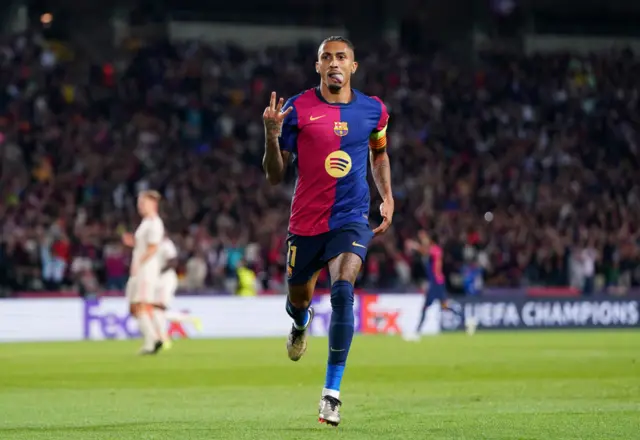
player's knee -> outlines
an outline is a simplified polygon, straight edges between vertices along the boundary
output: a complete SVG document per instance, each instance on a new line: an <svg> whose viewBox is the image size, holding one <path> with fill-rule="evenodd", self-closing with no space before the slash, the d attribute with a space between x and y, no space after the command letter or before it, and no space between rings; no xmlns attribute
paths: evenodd
<svg viewBox="0 0 640 440"><path fill-rule="evenodd" d="M130 304L129 311L130 314L134 316L138 316L140 311L139 304Z"/></svg>
<svg viewBox="0 0 640 440"><path fill-rule="evenodd" d="M344 280L337 280L332 284L331 295L331 303L333 310L340 309L353 309L354 301L354 287L352 283L348 281Z"/></svg>

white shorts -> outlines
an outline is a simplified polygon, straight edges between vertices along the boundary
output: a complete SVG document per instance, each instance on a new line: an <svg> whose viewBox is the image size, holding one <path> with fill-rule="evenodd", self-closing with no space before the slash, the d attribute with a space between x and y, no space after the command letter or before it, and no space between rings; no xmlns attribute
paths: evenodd
<svg viewBox="0 0 640 440"><path fill-rule="evenodd" d="M160 276L157 285L156 283L155 298L154 303L169 307L173 300L178 286L178 278L176 272L173 270L168 270Z"/></svg>
<svg viewBox="0 0 640 440"><path fill-rule="evenodd" d="M149 304L153 302L155 292L157 284L157 277L152 278L148 277L134 276L136 277L130 277L126 285L125 291L128 301L133 304L136 303L145 303Z"/></svg>
<svg viewBox="0 0 640 440"><path fill-rule="evenodd" d="M130 277L127 283L125 291L127 299L131 303L145 303L150 304L154 302L155 294L159 280L158 271L153 267L145 267L145 270L141 270L136 276Z"/></svg>

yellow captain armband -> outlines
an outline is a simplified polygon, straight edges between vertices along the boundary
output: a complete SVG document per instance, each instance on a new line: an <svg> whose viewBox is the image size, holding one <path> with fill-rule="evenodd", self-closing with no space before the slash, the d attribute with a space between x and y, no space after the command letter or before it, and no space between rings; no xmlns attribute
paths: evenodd
<svg viewBox="0 0 640 440"><path fill-rule="evenodd" d="M387 127L385 126L382 130L372 133L369 138L369 145L372 150L384 149L387 145L387 140L386 133Z"/></svg>

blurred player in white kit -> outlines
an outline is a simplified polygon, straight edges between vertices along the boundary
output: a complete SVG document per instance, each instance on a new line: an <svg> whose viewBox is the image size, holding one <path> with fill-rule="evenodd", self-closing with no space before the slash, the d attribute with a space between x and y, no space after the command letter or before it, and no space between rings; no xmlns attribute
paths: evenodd
<svg viewBox="0 0 640 440"><path fill-rule="evenodd" d="M172 343L168 330L167 322L189 322L195 326L197 330L201 330L201 323L200 319L185 313L168 310L174 298L178 285L178 278L176 270L178 263L178 251L172 240L166 235L160 245L159 254L161 265L161 272L159 280L156 287L156 293L153 305L154 307L154 319L157 326L161 329L161 340L163 349L171 349Z"/></svg>
<svg viewBox="0 0 640 440"><path fill-rule="evenodd" d="M122 238L124 244L133 248L133 254L129 278L126 288L126 295L130 305L130 313L137 319L143 338L143 346L139 354L156 354L162 347L162 329L155 318L153 305L162 268L159 250L165 234L163 222L158 213L161 196L157 191L143 191L138 195L137 207L142 220L134 235L124 234Z"/></svg>

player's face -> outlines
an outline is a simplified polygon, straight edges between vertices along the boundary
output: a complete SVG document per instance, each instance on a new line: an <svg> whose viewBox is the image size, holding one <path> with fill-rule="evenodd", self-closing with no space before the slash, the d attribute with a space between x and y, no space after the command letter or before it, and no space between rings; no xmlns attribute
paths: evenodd
<svg viewBox="0 0 640 440"><path fill-rule="evenodd" d="M142 196L138 198L138 211L141 216L151 215L155 212L157 212L157 202L153 199L149 197Z"/></svg>
<svg viewBox="0 0 640 440"><path fill-rule="evenodd" d="M357 63L354 59L354 53L344 42L336 41L331 41L324 44L319 48L318 57L316 64L316 71L320 74L322 82L333 92L338 92L341 88L350 84L350 78L357 68Z"/></svg>
<svg viewBox="0 0 640 440"><path fill-rule="evenodd" d="M148 198L143 196L139 196L137 200L137 204L138 212L141 216L143 216L147 215L148 211L148 206L149 202Z"/></svg>

